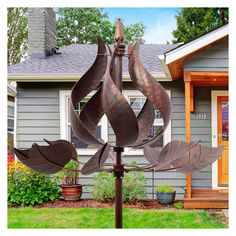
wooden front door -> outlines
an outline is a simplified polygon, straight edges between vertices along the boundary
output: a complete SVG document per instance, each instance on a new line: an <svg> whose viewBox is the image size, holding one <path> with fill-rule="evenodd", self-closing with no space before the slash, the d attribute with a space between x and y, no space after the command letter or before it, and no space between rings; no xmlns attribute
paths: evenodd
<svg viewBox="0 0 236 236"><path fill-rule="evenodd" d="M218 146L224 145L224 150L221 156L218 161L218 185L222 187L227 187L228 185L228 150L229 130L228 109L228 96L219 96L217 99L217 103L218 123Z"/></svg>

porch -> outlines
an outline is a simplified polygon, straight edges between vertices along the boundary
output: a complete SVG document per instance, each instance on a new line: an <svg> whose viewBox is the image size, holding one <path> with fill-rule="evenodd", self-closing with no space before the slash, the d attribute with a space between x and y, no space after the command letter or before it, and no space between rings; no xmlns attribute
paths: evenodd
<svg viewBox="0 0 236 236"><path fill-rule="evenodd" d="M215 208L215 209L219 208L221 209L228 208L228 190L219 190L210 189L206 190L192 190L191 193L191 198L189 198L186 196L185 195L184 202L184 208Z"/></svg>
<svg viewBox="0 0 236 236"><path fill-rule="evenodd" d="M218 163L213 164L213 171L215 170L215 177L211 177L217 180L214 180L217 183L212 185L212 189L192 189L192 174L186 175L186 191L184 201L184 208L228 208L228 138L226 142L222 137L223 137L221 130L222 130L222 111L219 112L219 109L221 109L221 105L219 106L221 99L216 99L216 110L212 109L212 115L211 120L214 116L216 120L215 124L216 124L215 132L216 133L212 132L212 146L225 145L225 151L217 162ZM194 88L200 86L228 86L228 72L198 72L184 71L185 97L185 119L186 139L187 143L191 141L191 113L195 113L194 104ZM228 97L225 96L226 100L228 103ZM218 167L214 167L215 165Z"/></svg>

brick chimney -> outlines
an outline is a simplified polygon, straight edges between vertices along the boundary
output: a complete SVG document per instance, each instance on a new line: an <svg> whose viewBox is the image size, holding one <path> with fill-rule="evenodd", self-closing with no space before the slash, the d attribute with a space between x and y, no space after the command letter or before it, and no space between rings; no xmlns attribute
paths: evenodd
<svg viewBox="0 0 236 236"><path fill-rule="evenodd" d="M56 51L56 17L55 12L53 8L29 8L28 13L28 23L29 27L28 30L29 50L29 54L31 58L45 58L48 56L53 55Z"/></svg>

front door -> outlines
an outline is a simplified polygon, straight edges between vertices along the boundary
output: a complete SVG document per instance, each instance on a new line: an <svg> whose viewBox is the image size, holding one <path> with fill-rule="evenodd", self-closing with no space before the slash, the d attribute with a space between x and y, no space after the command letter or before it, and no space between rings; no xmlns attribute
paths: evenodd
<svg viewBox="0 0 236 236"><path fill-rule="evenodd" d="M218 146L224 146L224 150L221 156L218 161L218 186L221 187L227 187L228 185L228 149L229 131L228 110L228 96L218 96L217 101L218 124Z"/></svg>

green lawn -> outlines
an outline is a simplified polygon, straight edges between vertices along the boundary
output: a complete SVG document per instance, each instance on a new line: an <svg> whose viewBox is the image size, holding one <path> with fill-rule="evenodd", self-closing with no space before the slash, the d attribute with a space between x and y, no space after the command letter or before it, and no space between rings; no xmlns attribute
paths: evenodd
<svg viewBox="0 0 236 236"><path fill-rule="evenodd" d="M30 207L32 208L10 208L8 211L8 228L114 228L114 210L111 208L105 208L101 209L91 208L43 208L39 209ZM224 228L225 226L221 223L213 219L209 214L204 211L176 210L150 210L128 209L124 209L123 218L124 228Z"/></svg>

